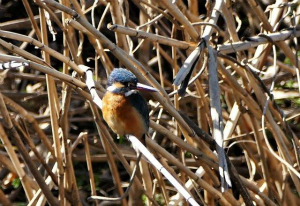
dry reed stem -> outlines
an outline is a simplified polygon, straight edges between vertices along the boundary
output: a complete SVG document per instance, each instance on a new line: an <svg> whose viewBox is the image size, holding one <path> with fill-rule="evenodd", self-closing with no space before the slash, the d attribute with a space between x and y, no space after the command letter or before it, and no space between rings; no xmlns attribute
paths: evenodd
<svg viewBox="0 0 300 206"><path fill-rule="evenodd" d="M85 149L86 158L87 166L89 174L91 189L91 196L96 196L96 191L95 180L94 176L93 169L91 161L90 151L87 137L88 137L87 133L84 133L83 136L84 136L83 138ZM96 204L98 204L98 201L96 201Z"/></svg>
<svg viewBox="0 0 300 206"><path fill-rule="evenodd" d="M160 43L166 45L177 47L181 49L187 49L194 44L192 43L187 43L184 41L179 41L175 39L168 38L164 36L156 35L158 34L153 34L142 31L137 30L119 25L115 24L111 25L108 25L108 29L115 32L120 33L126 34L135 37L149 40L151 41Z"/></svg>
<svg viewBox="0 0 300 206"><path fill-rule="evenodd" d="M63 185L64 178L63 157L61 149L62 147L59 136L58 113L60 109L59 103L58 102L58 98L56 86L52 76L46 74L46 81L48 93L48 99L50 110L50 116L52 128L55 156L57 160L58 166L58 177L59 199L59 205L64 205L66 200L65 201L64 183ZM45 10L41 8L39 8L40 12L40 18L42 41L43 45L48 45L48 38L46 25ZM49 65L51 64L50 59L50 55L44 52L42 52L43 57L45 62Z"/></svg>
<svg viewBox="0 0 300 206"><path fill-rule="evenodd" d="M108 157L108 162L111 169L112 174L114 178L114 183L117 185L119 194L121 197L124 193L121 183L121 180L114 160L112 156L112 152L109 146L107 141L103 136L101 133L100 118L100 116L95 106L91 101L90 105L92 112L94 116L95 122L97 126L98 132L102 142L103 146L104 149ZM127 205L127 203L126 199L122 199L122 203L123 205Z"/></svg>
<svg viewBox="0 0 300 206"><path fill-rule="evenodd" d="M170 155L168 152L164 151L164 149L162 148L154 142L148 139L147 142L152 149L158 152L167 159L178 167L197 182L199 185L207 190L212 194L218 199L219 198L220 203L225 205L229 205L229 203L224 199L223 198L222 194L206 183L202 180L197 177L194 173L190 171L175 158L171 156Z"/></svg>
<svg viewBox="0 0 300 206"><path fill-rule="evenodd" d="M31 24L33 27L37 36L38 40L41 41L42 39L40 30L34 18L32 10L27 0L22 0L23 3L25 8L30 20Z"/></svg>
<svg viewBox="0 0 300 206"><path fill-rule="evenodd" d="M189 34L194 41L200 40L199 39L199 35L188 20L185 15L183 15L177 6L178 5L173 4L170 0L162 0L161 2L175 18L176 19L182 24Z"/></svg>
<svg viewBox="0 0 300 206"><path fill-rule="evenodd" d="M1 140L5 147L14 167L16 172L20 178L22 184L26 195L28 200L31 200L33 196L32 188L28 180L29 177L28 176L23 169L15 152L6 134L2 125L0 125L0 128Z"/></svg>
<svg viewBox="0 0 300 206"><path fill-rule="evenodd" d="M0 201L3 206L8 206L12 205L11 201L6 197L2 190L0 190Z"/></svg>
<svg viewBox="0 0 300 206"><path fill-rule="evenodd" d="M32 124L32 126L38 134L38 135L43 142L46 147L54 158L55 158L54 151L52 147L51 143L47 137L46 136L44 132L39 126L36 120L28 111L12 100L4 95L3 94L3 98L7 106L14 111L20 115L28 121L28 123Z"/></svg>
<svg viewBox="0 0 300 206"><path fill-rule="evenodd" d="M32 44L49 54L54 57L65 63L69 66L73 68L75 70L81 75L83 75L83 71L79 68L77 64L76 64L69 58L64 56L56 51L52 49L40 42L32 38L22 35L15 33L4 31L0 31L0 35L3 37L10 38L21 41L28 42L31 44ZM31 59L34 61L38 61L37 63L44 64L46 63L42 62L39 62L35 57L35 59ZM3 39L2 41L4 42Z"/></svg>
<svg viewBox="0 0 300 206"><path fill-rule="evenodd" d="M50 203L51 204L58 204L58 201L53 195L47 187L45 183L43 178L39 172L35 167L35 166L27 152L27 151L22 141L14 127L11 121L6 107L1 92L0 94L0 109L3 119L4 117L5 122L4 126L7 130L13 137L14 139L14 143L17 145L20 152L32 174L36 180L39 185L41 189L44 193L47 199Z"/></svg>
<svg viewBox="0 0 300 206"><path fill-rule="evenodd" d="M25 129L22 129L20 124L14 119L12 119L12 122L15 128L16 127L18 129L27 142L30 148L33 152L35 156L36 156L38 160L43 166L47 172L48 174L52 179L55 185L58 185L57 177L54 174L51 170L51 169L47 164L44 159L39 153L32 140L31 137L28 136L24 130Z"/></svg>

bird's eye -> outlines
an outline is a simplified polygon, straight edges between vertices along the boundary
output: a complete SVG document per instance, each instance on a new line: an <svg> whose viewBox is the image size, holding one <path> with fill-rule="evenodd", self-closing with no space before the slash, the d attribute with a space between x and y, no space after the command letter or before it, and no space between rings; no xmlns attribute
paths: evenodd
<svg viewBox="0 0 300 206"><path fill-rule="evenodd" d="M130 87L134 87L137 86L133 83L129 82L128 85Z"/></svg>

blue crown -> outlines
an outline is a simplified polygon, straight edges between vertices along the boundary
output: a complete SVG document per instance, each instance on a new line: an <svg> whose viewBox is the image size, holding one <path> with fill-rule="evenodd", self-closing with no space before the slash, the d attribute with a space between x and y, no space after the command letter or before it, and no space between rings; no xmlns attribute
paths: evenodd
<svg viewBox="0 0 300 206"><path fill-rule="evenodd" d="M132 82L133 83L137 83L138 81L138 80L135 75L131 72L123 68L117 68L113 70L108 79L107 86L110 86L117 82L124 83Z"/></svg>

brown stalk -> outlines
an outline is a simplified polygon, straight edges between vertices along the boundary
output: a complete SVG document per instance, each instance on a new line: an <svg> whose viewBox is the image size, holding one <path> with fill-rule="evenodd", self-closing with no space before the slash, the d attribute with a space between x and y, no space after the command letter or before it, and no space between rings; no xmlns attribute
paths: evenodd
<svg viewBox="0 0 300 206"><path fill-rule="evenodd" d="M62 143L65 153L65 170L64 183L66 191L67 191L72 194L72 202L70 202L74 205L81 205L81 203L78 189L75 176L75 172L73 167L72 158L72 154L71 150L70 143L68 143L69 123L68 121L70 102L71 104L71 91L72 91L71 87L66 84L62 95L62 106L60 118L60 124L62 131L62 139L63 139Z"/></svg>
<svg viewBox="0 0 300 206"><path fill-rule="evenodd" d="M58 201L53 195L45 183L43 178L35 166L30 157L20 137L14 127L11 121L7 110L1 93L0 94L0 110L3 117L5 119L4 126L9 134L10 135L14 138L14 142L17 146L29 169L40 187L46 197L48 202L52 205L58 205ZM4 132L5 131L1 130L2 131ZM1 128L2 129L2 125Z"/></svg>
<svg viewBox="0 0 300 206"><path fill-rule="evenodd" d="M182 169L182 171L183 171L192 178L202 187L214 194L215 198L219 198L220 203L224 204L225 205L230 205L222 195L222 194L209 185L204 181L200 179L192 172L188 170L187 169L186 167L175 158L170 156L170 155L167 151L163 152L163 148L162 148L150 139L147 139L147 144L154 150L158 152L178 167Z"/></svg>
<svg viewBox="0 0 300 206"><path fill-rule="evenodd" d="M117 0L113 0L111 1L110 2L110 10L112 18L114 24L118 24L122 25L124 24L122 20L122 16L121 15L122 13L120 8L121 6ZM128 52L129 48L128 49L128 44L126 40L126 36L122 34L117 34L116 32L116 42L118 46L126 52Z"/></svg>
<svg viewBox="0 0 300 206"><path fill-rule="evenodd" d="M108 157L108 160L111 171L114 178L114 182L117 186L118 190L120 196L122 196L124 193L121 183L120 177L114 160L112 156L112 152L109 146L107 141L103 136L101 133L100 124L100 117L98 112L97 109L93 103L90 103L90 107L93 113L96 125L97 125L98 132L105 151ZM122 199L122 203L123 205L127 205L127 203L126 199Z"/></svg>
<svg viewBox="0 0 300 206"><path fill-rule="evenodd" d="M51 178L55 185L58 185L57 177L55 175L52 171L50 167L47 164L44 159L41 155L37 150L34 143L31 138L21 127L19 123L14 119L11 120L15 128L17 128L20 133L21 131L21 133L23 137L26 141L30 148L33 152L35 156L36 156L38 160L43 166L47 172L48 174Z"/></svg>
<svg viewBox="0 0 300 206"><path fill-rule="evenodd" d="M60 142L59 135L58 130L59 132L58 117L58 112L60 108L58 101L56 86L52 76L46 75L46 80L48 92L48 99L50 110L50 117L51 121L52 131L54 146L55 156L57 160L58 166L58 177L59 199L59 205L64 205L65 201L65 195L63 186L64 175L63 160L62 151L61 153L62 146ZM41 23L42 42L44 45L48 45L48 38L46 24L45 14L43 9L39 8ZM43 52L43 57L45 61L48 65L51 65L50 58L49 54Z"/></svg>
<svg viewBox="0 0 300 206"><path fill-rule="evenodd" d="M20 162L6 134L2 125L0 125L0 132L1 140L5 147L10 159L11 159L14 169L18 175L20 179L22 184L25 191L26 196L28 200L31 200L33 196L32 187L30 183L30 178L25 172L21 166Z"/></svg>
<svg viewBox="0 0 300 206"><path fill-rule="evenodd" d="M6 197L2 190L0 190L0 203L4 206L8 206L12 205L11 201Z"/></svg>
<svg viewBox="0 0 300 206"><path fill-rule="evenodd" d="M3 98L5 102L11 110L19 114L29 122L35 130L41 139L43 143L47 148L53 157L55 158L54 151L52 147L51 143L43 131L39 126L38 123L34 117L22 107L18 104L9 98L4 95L3 94Z"/></svg>
<svg viewBox="0 0 300 206"><path fill-rule="evenodd" d="M87 166L89 174L91 189L91 196L95 196L97 195L96 192L95 182L93 170L91 160L90 151L88 141L87 137L88 139L87 133L84 133L83 136L84 136L83 138L85 149L86 158ZM96 201L96 204L98 204L98 201Z"/></svg>
<svg viewBox="0 0 300 206"><path fill-rule="evenodd" d="M188 32L191 37L194 41L198 41L199 39L199 35L195 29L193 28L191 24L185 16L186 15L183 15L177 6L172 3L168 0L162 0L162 4L167 8L172 15L173 16L181 23Z"/></svg>
<svg viewBox="0 0 300 206"><path fill-rule="evenodd" d="M255 12L258 16L258 17L263 24L264 29L265 29L270 32L274 31L271 25L268 21L262 9L258 3L254 0L250 0L249 3ZM297 66L295 57L292 51L287 45L285 42L281 41L276 43L277 46L280 47L285 54L291 61L295 66L296 64Z"/></svg>
<svg viewBox="0 0 300 206"><path fill-rule="evenodd" d="M31 23L34 29L38 39L40 40L38 41L42 41L41 33L39 28L34 18L33 13L29 4L27 0L22 0L23 3L27 13L29 17Z"/></svg>

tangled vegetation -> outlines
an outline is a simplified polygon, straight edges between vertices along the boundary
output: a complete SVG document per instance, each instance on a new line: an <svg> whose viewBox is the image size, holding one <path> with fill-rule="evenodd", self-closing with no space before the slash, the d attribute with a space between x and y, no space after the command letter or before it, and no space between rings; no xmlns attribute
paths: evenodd
<svg viewBox="0 0 300 206"><path fill-rule="evenodd" d="M150 164L146 168L141 168L134 180L129 179L138 158L127 139L120 139L107 127L100 110L95 104L86 83L86 72L81 65L92 67L97 94L103 98L107 77L115 67L124 67L133 72L141 82L154 87L160 91L152 94L142 93L148 103L150 114L150 128L146 146L168 171L189 190L194 199L201 205L300 205L300 167L299 116L300 112L299 36L300 7L298 1L251 0L247 1L159 0L111 0L107 1L99 0L36 0L32 1L2 0L0 4L0 128L1 150L0 155L1 205L141 205L189 205L170 183ZM216 153L219 141L223 142L232 187L222 193L218 155ZM91 196L121 197L131 181L134 181L128 195L118 200L87 200Z"/></svg>

